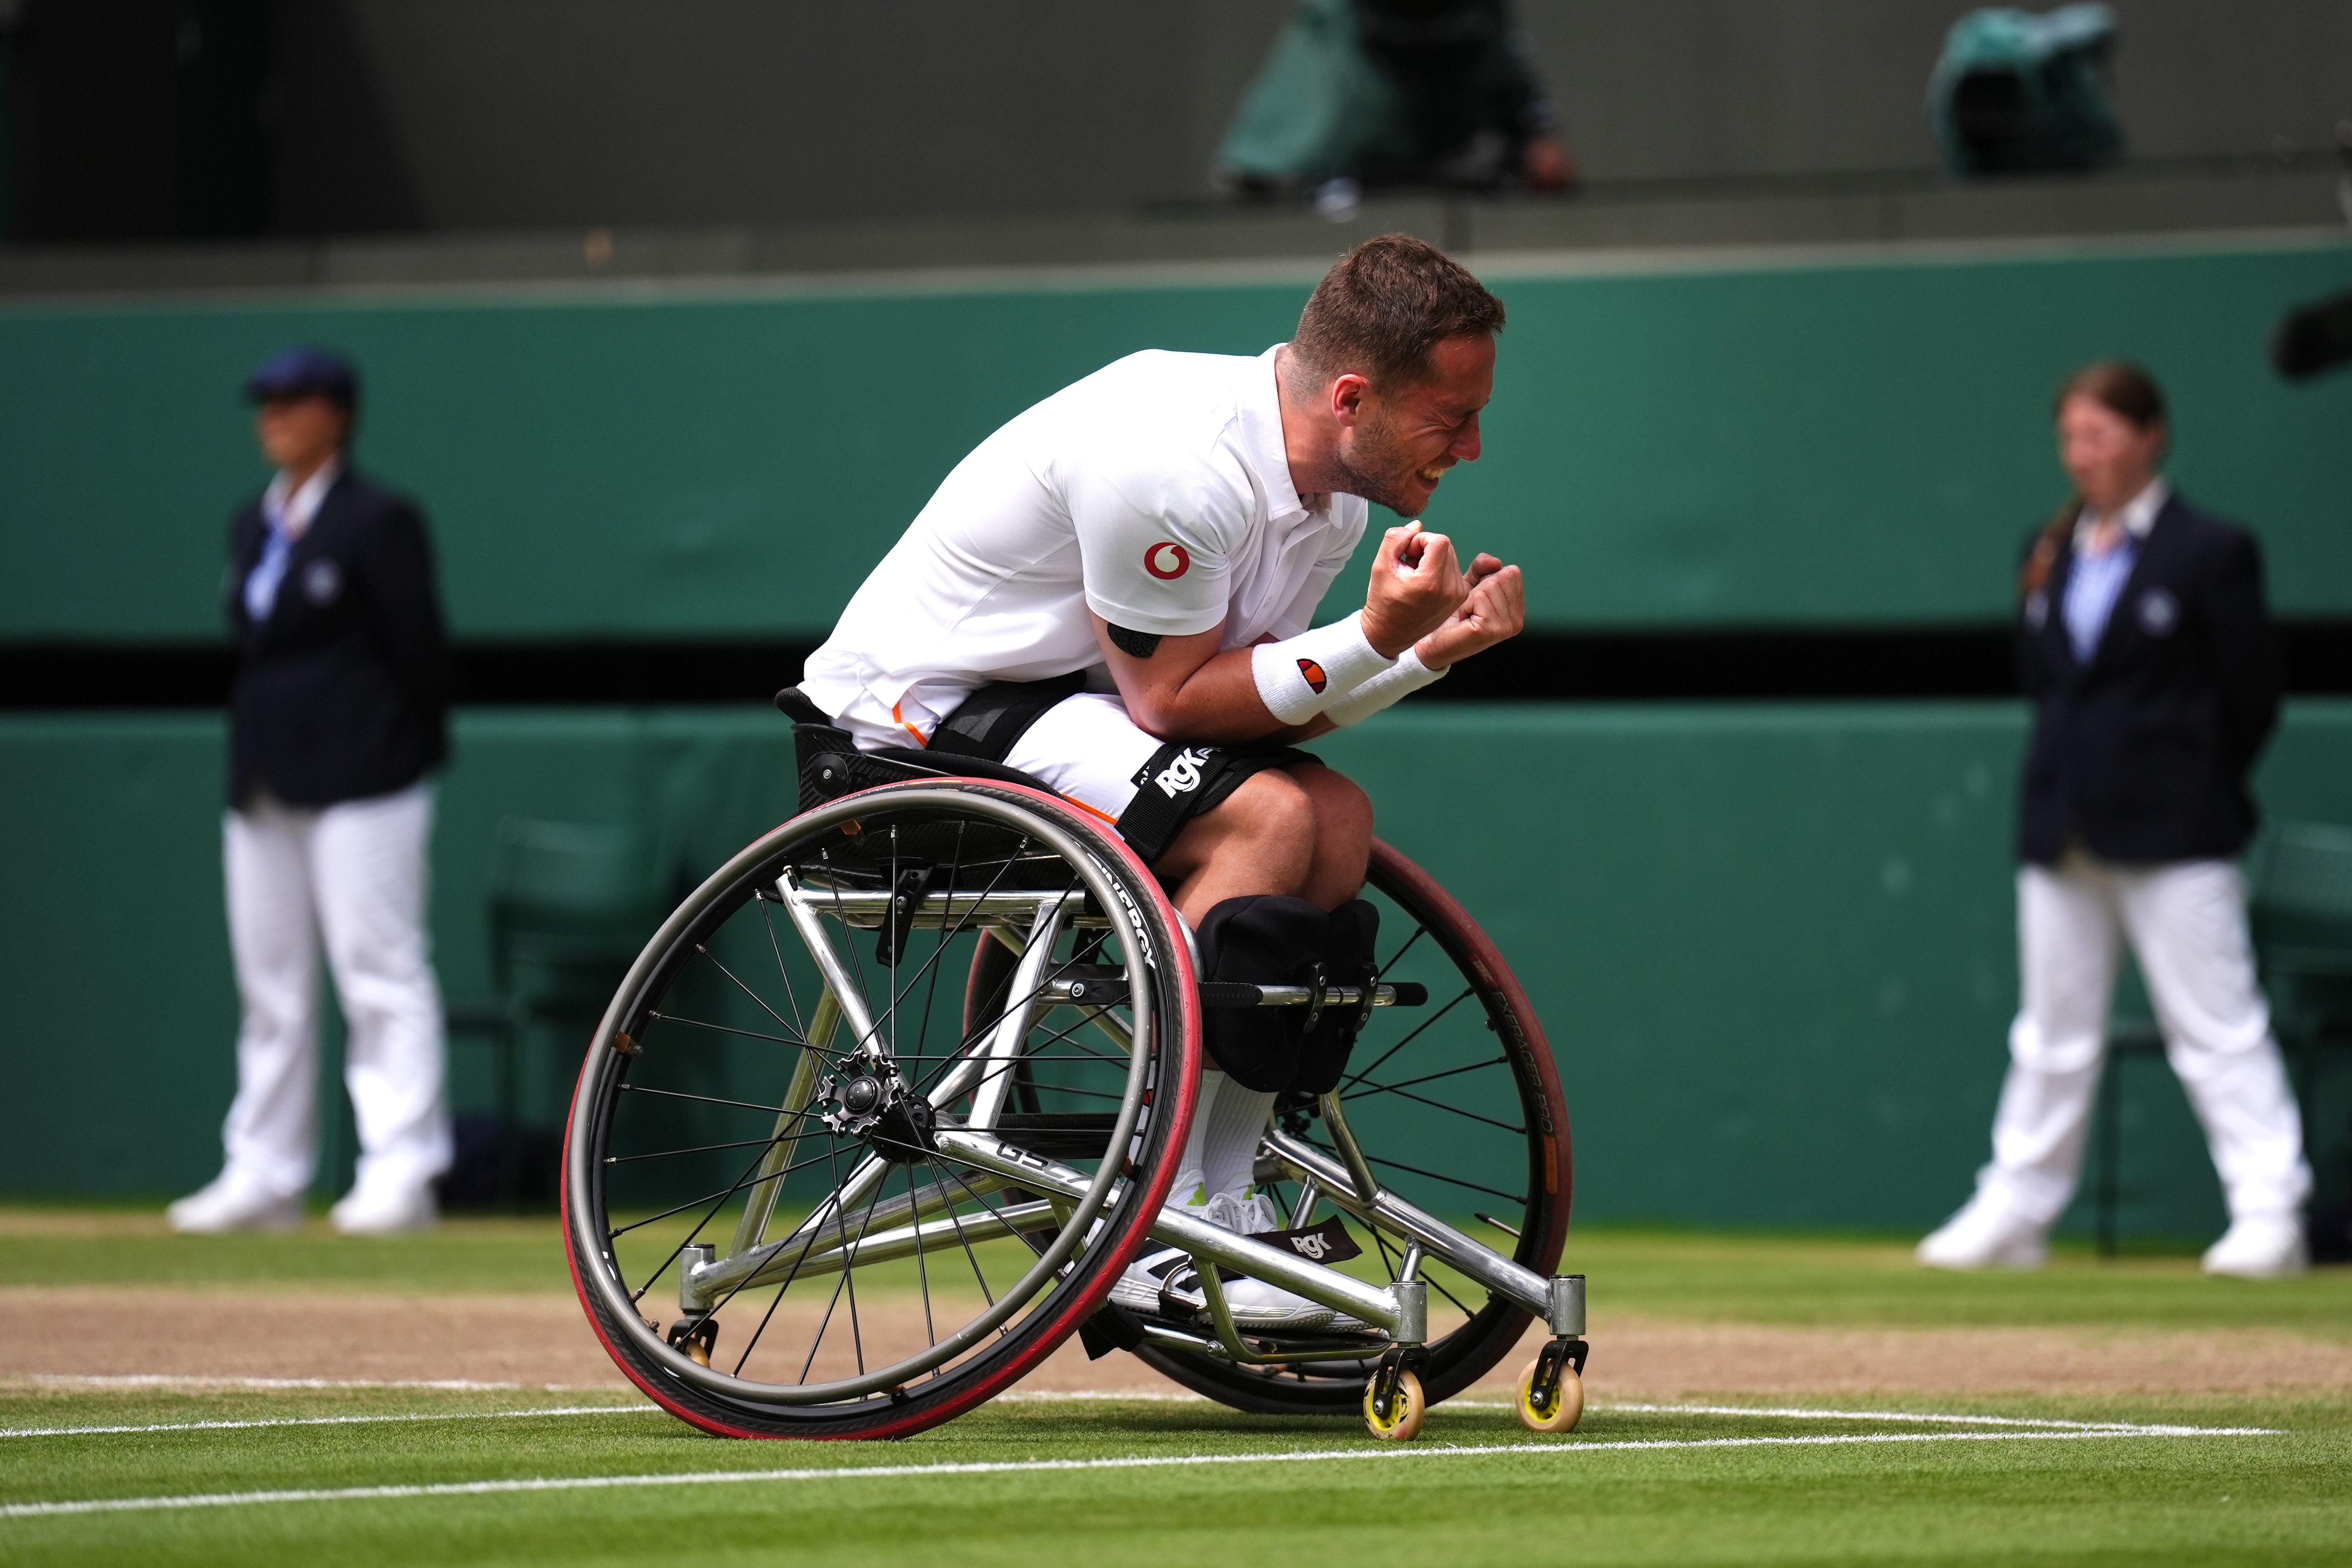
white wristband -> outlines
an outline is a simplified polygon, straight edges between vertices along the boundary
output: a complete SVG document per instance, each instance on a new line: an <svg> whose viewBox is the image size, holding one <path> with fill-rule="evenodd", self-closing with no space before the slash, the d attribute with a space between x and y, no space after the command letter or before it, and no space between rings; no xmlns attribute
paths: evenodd
<svg viewBox="0 0 2352 1568"><path fill-rule="evenodd" d="M1342 700L1327 703L1323 715L1338 727L1350 726L1388 707L1412 692L1443 679L1447 669L1431 670L1420 661L1415 647L1408 647L1389 669L1366 679Z"/></svg>
<svg viewBox="0 0 2352 1568"><path fill-rule="evenodd" d="M1361 627L1361 611L1341 620L1280 642L1258 645L1252 649L1253 672L1257 689L1268 710L1286 725L1302 724L1394 663L1373 649Z"/></svg>

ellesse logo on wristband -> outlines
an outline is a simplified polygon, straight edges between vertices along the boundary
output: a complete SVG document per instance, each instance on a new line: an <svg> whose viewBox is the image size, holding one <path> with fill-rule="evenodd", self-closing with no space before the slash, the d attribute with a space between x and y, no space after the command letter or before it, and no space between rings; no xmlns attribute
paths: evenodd
<svg viewBox="0 0 2352 1568"><path fill-rule="evenodd" d="M1157 580L1171 580L1181 576L1189 570L1191 563L1189 553L1180 543L1163 540L1150 546L1145 552L1143 563L1148 573Z"/></svg>
<svg viewBox="0 0 2352 1568"><path fill-rule="evenodd" d="M1310 658L1301 658L1297 661L1299 671L1315 693L1321 694L1326 690L1328 684L1328 676L1318 663Z"/></svg>

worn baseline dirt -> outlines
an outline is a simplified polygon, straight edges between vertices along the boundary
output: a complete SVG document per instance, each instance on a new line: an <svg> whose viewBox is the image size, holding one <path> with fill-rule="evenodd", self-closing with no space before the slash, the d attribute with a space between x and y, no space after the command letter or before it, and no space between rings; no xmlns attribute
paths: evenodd
<svg viewBox="0 0 2352 1568"><path fill-rule="evenodd" d="M618 1387L624 1383L570 1298L542 1294L409 1295L345 1291L97 1290L0 1287L0 1377L313 1378L330 1380L436 1380ZM1588 1384L1594 1395L1627 1398L1717 1394L1824 1395L1876 1392L1926 1394L2196 1392L2352 1388L2352 1344L2271 1330L2173 1331L2042 1329L1832 1329L1620 1319L1594 1324ZM1022 1384L1026 1390L1169 1390L1172 1386L1124 1354L1089 1363L1074 1341ZM868 1344L884 1349L920 1331L919 1310L902 1301L866 1306ZM850 1349L828 1334L814 1369L846 1371ZM773 1327L779 1346L811 1343L814 1321ZM1534 1350L1535 1336L1490 1380L1500 1385Z"/></svg>

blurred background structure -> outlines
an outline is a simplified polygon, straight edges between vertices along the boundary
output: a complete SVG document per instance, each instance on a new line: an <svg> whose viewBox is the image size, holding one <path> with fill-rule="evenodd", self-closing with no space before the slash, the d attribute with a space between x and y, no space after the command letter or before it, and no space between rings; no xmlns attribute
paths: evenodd
<svg viewBox="0 0 2352 1568"><path fill-rule="evenodd" d="M608 0L0 0L0 837L15 896L0 906L0 970L23 1057L0 1190L165 1193L208 1170L234 1020L215 844L227 656L217 604L226 519L267 477L240 459L238 375L285 342L322 341L354 355L372 386L357 451L426 499L460 659L456 758L443 784L434 915L442 975L478 1043L457 1047L459 1097L543 1131L561 1115L579 1005L530 991L492 948L530 927L515 846L603 833L663 897L792 809L787 727L763 706L950 466L1003 418L1113 356L1146 346L1254 353L1284 337L1328 259L1368 234L1407 229L1462 255L1510 306L1487 451L1431 521L1528 568L1532 629L1519 646L1325 750L1371 786L1391 836L1485 920L1531 984L1570 1085L1584 1215L1923 1227L1979 1161L2015 988L2008 844L2024 712L2009 675L2010 575L2024 533L2063 497L2046 415L2059 376L2105 353L2147 362L2176 395L2180 489L2262 534L2294 696L2258 785L2276 816L2352 824L2352 372L2284 383L2265 356L2282 314L2352 285L2334 136L2352 112L2352 8L2314 0L2121 0L2106 77L2124 145L2096 168L1956 180L1944 174L1927 102L1954 0L1519 0L1517 9L1583 174L1575 194L1379 191L1335 224L1301 199L1237 203L1211 184L1215 151L1292 9L1280 0L617 4ZM2133 1073L2103 1127L2121 1235L2211 1235L2221 1207L2194 1127L2168 1074ZM2324 1203L2344 1201L2347 1092L2339 1076L2312 1093Z"/></svg>

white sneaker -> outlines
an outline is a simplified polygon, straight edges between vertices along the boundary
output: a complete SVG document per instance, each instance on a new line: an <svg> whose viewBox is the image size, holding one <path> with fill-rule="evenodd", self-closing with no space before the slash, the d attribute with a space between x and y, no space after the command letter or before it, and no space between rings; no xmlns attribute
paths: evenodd
<svg viewBox="0 0 2352 1568"><path fill-rule="evenodd" d="M304 1217L301 1195L275 1196L243 1178L226 1172L205 1186L170 1204L164 1213L173 1230L184 1234L211 1235L244 1230L285 1230L299 1227Z"/></svg>
<svg viewBox="0 0 2352 1568"><path fill-rule="evenodd" d="M2250 1216L2234 1220L2223 1237L2203 1254L2200 1266L2206 1274L2252 1279L2266 1279L2299 1276L2309 1268L2308 1246L2303 1226L2296 1215Z"/></svg>
<svg viewBox="0 0 2352 1568"><path fill-rule="evenodd" d="M1196 1322L1206 1320L1206 1299L1191 1257L1180 1248L1164 1248L1147 1253L1129 1267L1110 1294L1113 1302L1143 1315ZM1367 1324L1276 1286L1244 1277L1223 1281L1223 1293L1236 1327L1254 1331L1365 1332ZM1181 1172L1173 1189L1182 1199L1170 1205L1243 1236L1282 1228L1281 1215L1269 1196L1246 1186L1234 1193L1208 1194L1199 1171Z"/></svg>
<svg viewBox="0 0 2352 1568"><path fill-rule="evenodd" d="M1967 1270L1996 1267L2024 1269L2041 1268L2047 1260L2047 1227L2019 1215L2000 1199L1981 1192L1951 1218L1918 1244L1915 1255L1919 1263L1929 1268Z"/></svg>
<svg viewBox="0 0 2352 1568"><path fill-rule="evenodd" d="M349 1236L382 1236L432 1229L437 1225L437 1205L430 1185L421 1184L412 1187L355 1187L332 1207L330 1217L337 1231Z"/></svg>

